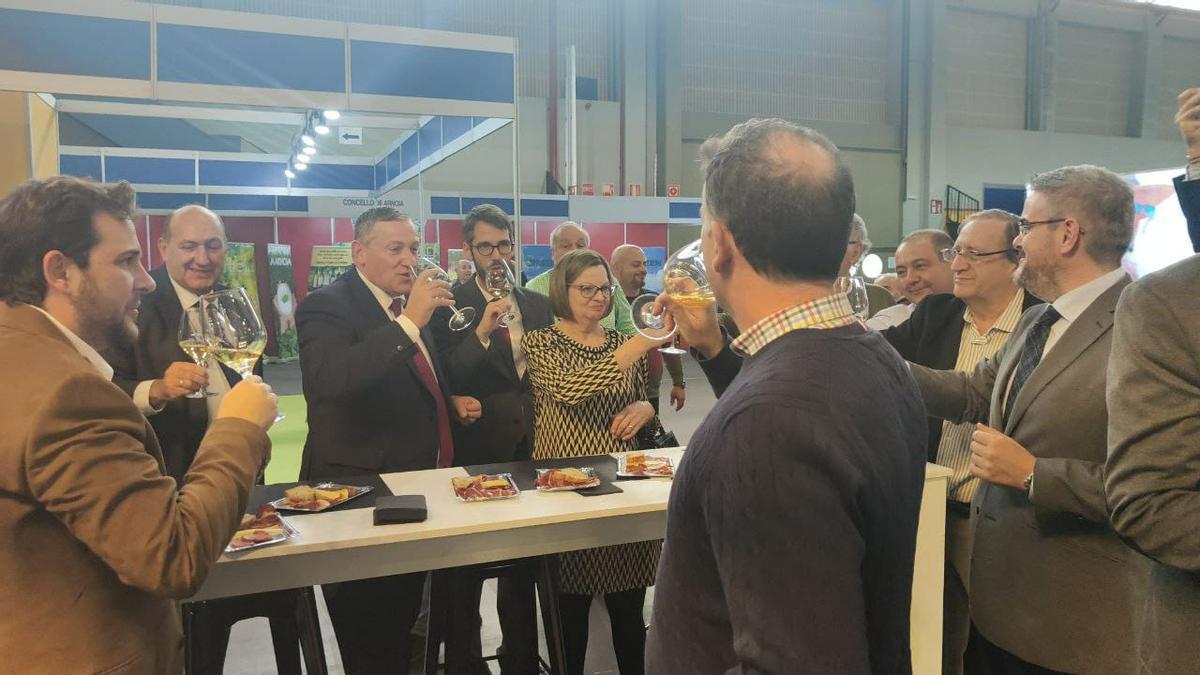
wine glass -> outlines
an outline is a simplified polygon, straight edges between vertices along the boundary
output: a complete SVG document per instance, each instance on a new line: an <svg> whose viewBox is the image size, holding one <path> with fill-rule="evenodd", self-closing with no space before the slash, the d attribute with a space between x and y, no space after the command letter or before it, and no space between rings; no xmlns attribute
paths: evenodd
<svg viewBox="0 0 1200 675"><path fill-rule="evenodd" d="M485 285L489 295L496 299L507 297L512 293L516 284L508 265L502 264L490 266L486 272ZM515 318L511 311L500 318L498 325L508 328L508 322Z"/></svg>
<svg viewBox="0 0 1200 675"><path fill-rule="evenodd" d="M431 279L451 283L449 275L430 259L419 255L416 263L410 267L414 284L419 274L431 269L437 272ZM450 329L456 331L465 330L470 326L476 314L475 308L471 307L460 308L450 306L453 315L448 324Z"/></svg>
<svg viewBox="0 0 1200 675"><path fill-rule="evenodd" d="M834 286L834 292L845 294L855 314L860 320L865 321L869 316L869 304L865 279L855 276L841 276L836 279Z"/></svg>
<svg viewBox="0 0 1200 675"><path fill-rule="evenodd" d="M183 311L178 332L178 342L182 350L198 365L207 371L209 364L210 348L201 316L201 303L197 303ZM199 399L217 395L213 392L208 391L207 387L202 386L198 391L188 394L186 398Z"/></svg>
<svg viewBox="0 0 1200 675"><path fill-rule="evenodd" d="M701 252L701 241L697 240L679 250L666 261L663 268L663 290L672 300L687 308L700 308L715 304L715 296L708 281L706 269ZM657 297L653 294L644 294L634 299L631 309L635 325L640 333L649 338L656 340L672 338L677 330L673 321L669 326L663 314L654 315L654 303ZM670 354L682 354L687 352L672 344L659 348L662 352Z"/></svg>
<svg viewBox="0 0 1200 675"><path fill-rule="evenodd" d="M207 294L201 297L201 312L209 343L210 354L239 374L243 380L251 376L255 364L261 356L267 342L267 332L261 319L244 288L234 288ZM284 419L285 415L277 415L276 422Z"/></svg>

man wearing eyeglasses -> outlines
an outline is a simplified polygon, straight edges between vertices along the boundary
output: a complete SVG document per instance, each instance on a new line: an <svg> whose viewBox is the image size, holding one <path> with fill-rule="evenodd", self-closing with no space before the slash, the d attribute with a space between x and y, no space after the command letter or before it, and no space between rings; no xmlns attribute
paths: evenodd
<svg viewBox="0 0 1200 675"><path fill-rule="evenodd" d="M1104 491L1107 414L1104 393L1116 303L1129 279L1120 266L1133 232L1134 207L1132 189L1118 176L1100 166L1068 166L1033 177L1013 245L1021 251L1016 278L1027 291L1051 303L1026 310L1010 338L993 356L983 359L971 373L911 365L929 413L955 423L976 422L970 445L970 475L981 479L972 502L974 537L969 584L972 630L965 660L972 673L1014 672L1135 673L1130 577L1133 555L1111 528Z"/></svg>
<svg viewBox="0 0 1200 675"><path fill-rule="evenodd" d="M534 405L521 338L527 332L552 325L554 318L549 299L538 292L517 286L507 298L492 300L486 294L487 271L504 266L513 250L514 226L505 213L495 205L485 204L474 207L462 223L464 249L477 270L472 280L453 289L456 307L475 307L475 318L469 328L456 332L449 329L450 311L441 310L431 323L438 349L443 355L452 393L474 397L481 402L482 416L473 424L456 430L456 465L464 466L529 459L532 448ZM509 575L498 580L497 608L504 636L504 652L499 659L503 674L537 672L537 638L532 576ZM453 585L454 599L446 652L448 672L486 672L478 654L480 583L468 588L461 584ZM499 320L507 314L506 327Z"/></svg>
<svg viewBox="0 0 1200 675"><path fill-rule="evenodd" d="M1014 277L1020 253L1011 245L1018 233L1018 216L995 208L971 215L961 228L956 243L937 252L941 261L948 263L952 278L952 294L930 294L919 303L909 320L882 333L905 359L928 367L970 373L980 361L993 355L1009 340L1024 310L1040 301L1017 286ZM948 489L943 634L943 672L951 675L963 672L963 657L969 633L968 590L971 536L970 503L980 481L970 471L972 423L953 424L930 416L928 460L951 469L954 473Z"/></svg>

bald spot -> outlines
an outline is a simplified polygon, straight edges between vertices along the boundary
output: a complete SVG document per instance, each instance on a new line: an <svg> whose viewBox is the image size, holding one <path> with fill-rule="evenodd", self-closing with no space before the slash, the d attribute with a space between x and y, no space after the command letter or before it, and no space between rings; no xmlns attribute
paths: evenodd
<svg viewBox="0 0 1200 675"><path fill-rule="evenodd" d="M188 225L197 223L212 224L221 232L221 238L225 238L225 233L222 220L215 212L201 205L187 205L172 212L165 221L161 238L167 242L171 242L172 232L172 226Z"/></svg>
<svg viewBox="0 0 1200 675"><path fill-rule="evenodd" d="M624 244L615 248L611 257L611 263L614 267L622 265L634 259L646 256L640 247L630 244Z"/></svg>

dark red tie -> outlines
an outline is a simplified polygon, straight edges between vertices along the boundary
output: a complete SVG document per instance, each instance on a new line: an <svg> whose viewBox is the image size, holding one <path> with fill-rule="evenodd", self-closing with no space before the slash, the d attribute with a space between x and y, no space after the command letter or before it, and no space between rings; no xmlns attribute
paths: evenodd
<svg viewBox="0 0 1200 675"><path fill-rule="evenodd" d="M439 442L437 467L443 468L452 466L454 454L454 446L449 421L449 415L445 399L440 390L433 369L421 350L418 344L417 349L412 358L412 362L421 379L423 384L434 400L437 407ZM393 314L399 316L404 304L403 298L397 298L392 301L391 308Z"/></svg>

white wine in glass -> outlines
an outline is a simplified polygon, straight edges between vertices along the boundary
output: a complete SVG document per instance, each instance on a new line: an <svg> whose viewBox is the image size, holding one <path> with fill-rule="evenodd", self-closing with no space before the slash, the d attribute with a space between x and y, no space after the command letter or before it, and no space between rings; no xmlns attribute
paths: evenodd
<svg viewBox="0 0 1200 675"><path fill-rule="evenodd" d="M716 299L708 280L705 266L701 252L701 241L697 240L679 250L666 261L663 268L663 290L674 301L687 308L706 308L715 304ZM655 294L644 294L633 301L631 308L635 325L640 333L649 338L659 340L673 337L677 329L673 324L669 326L664 315L654 315ZM675 347L672 343L659 349L663 352L671 354L683 354L686 350Z"/></svg>
<svg viewBox="0 0 1200 675"><path fill-rule="evenodd" d="M409 267L415 284L419 274L431 269L436 270L436 274L430 279L452 283L452 281L447 273L436 263L427 257L419 256L415 265ZM452 316L448 323L450 329L456 331L464 330L470 326L476 314L475 308L471 307L459 308L451 306Z"/></svg>
<svg viewBox="0 0 1200 675"><path fill-rule="evenodd" d="M198 365L207 370L209 363L210 351L210 345L205 333L204 323L202 320L201 307L198 303L186 309L181 317L178 333L178 343L182 350ZM198 391L188 394L187 398L198 399L217 395L202 386Z"/></svg>
<svg viewBox="0 0 1200 675"><path fill-rule="evenodd" d="M485 285L489 295L495 299L500 299L511 295L516 284L512 274L507 264L502 264L490 267L486 270ZM509 322L515 316L510 312L500 318L498 325L507 327Z"/></svg>
<svg viewBox="0 0 1200 675"><path fill-rule="evenodd" d="M254 365L261 356L267 341L267 333L261 318L249 298L244 288L234 288L207 294L200 298L204 324L208 332L211 355L246 379L253 374ZM277 415L276 421L284 419L284 415Z"/></svg>

